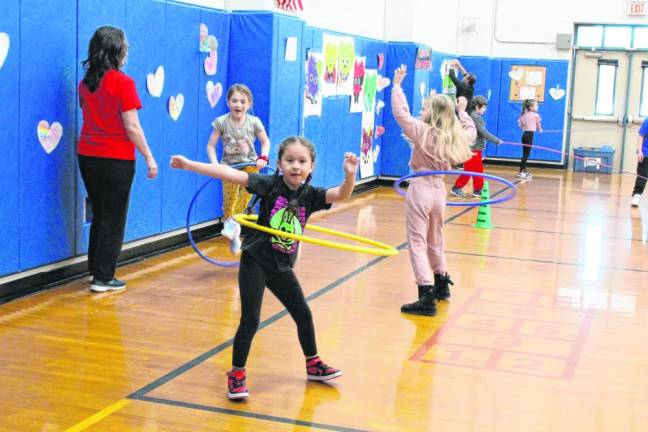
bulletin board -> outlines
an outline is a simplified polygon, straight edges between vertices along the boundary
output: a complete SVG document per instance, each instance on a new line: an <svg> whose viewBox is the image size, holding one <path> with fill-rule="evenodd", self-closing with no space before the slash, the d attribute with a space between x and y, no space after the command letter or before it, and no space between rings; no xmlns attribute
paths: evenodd
<svg viewBox="0 0 648 432"><path fill-rule="evenodd" d="M546 75L546 66L517 65L512 65L509 73L510 81L510 101L522 101L528 99L534 99L540 102L544 102Z"/></svg>

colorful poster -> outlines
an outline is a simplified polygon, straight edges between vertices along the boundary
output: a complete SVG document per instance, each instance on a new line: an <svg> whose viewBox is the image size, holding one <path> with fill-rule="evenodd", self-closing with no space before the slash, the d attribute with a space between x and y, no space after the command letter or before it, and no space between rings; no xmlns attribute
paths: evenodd
<svg viewBox="0 0 648 432"><path fill-rule="evenodd" d="M352 113L362 112L364 103L363 86L365 74L365 69L366 57L355 57L353 72L353 87L351 96L350 111Z"/></svg>
<svg viewBox="0 0 648 432"><path fill-rule="evenodd" d="M360 149L360 177L363 178L369 177L374 175L374 168L373 143L375 119L376 97L378 76L376 69L366 69L364 78L362 94L362 111Z"/></svg>
<svg viewBox="0 0 648 432"><path fill-rule="evenodd" d="M354 47L354 39L350 37L341 37L339 40L338 63L337 90L337 94L342 95L353 95L353 78L355 54Z"/></svg>
<svg viewBox="0 0 648 432"><path fill-rule="evenodd" d="M377 69L370 70L366 69L365 73L363 85L363 118L365 113L370 113L373 117L375 106L377 86Z"/></svg>
<svg viewBox="0 0 648 432"><path fill-rule="evenodd" d="M323 86L322 91L324 97L329 96L333 96L337 94L338 62L339 41L339 37L325 34L323 36L324 64L324 68L322 77L323 79Z"/></svg>
<svg viewBox="0 0 648 432"><path fill-rule="evenodd" d="M415 69L431 71L432 67L431 56L431 51L432 50L418 47L415 64Z"/></svg>
<svg viewBox="0 0 648 432"><path fill-rule="evenodd" d="M448 59L444 59L442 65L440 69L440 73L442 81L442 94L449 94L454 95L456 92L456 88L449 77L449 73L450 69L455 69L451 65L452 60ZM456 74L456 68L455 71Z"/></svg>
<svg viewBox="0 0 648 432"><path fill-rule="evenodd" d="M305 69L304 109L303 117L314 116L321 116L322 104L322 77L324 65L324 55L321 53L309 52L306 60Z"/></svg>
<svg viewBox="0 0 648 432"><path fill-rule="evenodd" d="M362 125L360 149L360 178L366 178L374 175L374 161L372 145L374 131L373 125Z"/></svg>

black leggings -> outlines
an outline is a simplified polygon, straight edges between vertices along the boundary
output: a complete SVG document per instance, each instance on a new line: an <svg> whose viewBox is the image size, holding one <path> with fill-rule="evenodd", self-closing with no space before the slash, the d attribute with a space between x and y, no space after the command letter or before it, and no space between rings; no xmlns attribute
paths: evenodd
<svg viewBox="0 0 648 432"><path fill-rule="evenodd" d="M241 300L241 317L239 326L234 339L233 348L233 367L245 367L253 338L260 324L260 313L264 291L266 286L280 301L290 314L297 326L299 340L305 357L317 355L317 350L312 315L300 285L292 270L279 273L269 272L263 269L259 263L247 253L243 252L240 262L239 275L239 288Z"/></svg>
<svg viewBox="0 0 648 432"><path fill-rule="evenodd" d="M642 162L638 162L637 167L637 175L644 177L648 177L648 155L644 155L644 158ZM645 178L637 177L635 183L634 187L633 194L637 194L641 195L644 191L645 186L647 181Z"/></svg>
<svg viewBox="0 0 648 432"><path fill-rule="evenodd" d="M531 151L531 147L533 143L534 133L533 131L524 131L522 135L521 142L528 145L523 146L522 157L520 167L520 172L527 169L527 161L529 157Z"/></svg>

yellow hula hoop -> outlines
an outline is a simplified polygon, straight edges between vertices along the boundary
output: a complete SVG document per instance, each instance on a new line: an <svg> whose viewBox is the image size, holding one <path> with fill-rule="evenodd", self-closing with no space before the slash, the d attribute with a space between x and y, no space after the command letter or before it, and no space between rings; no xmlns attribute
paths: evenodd
<svg viewBox="0 0 648 432"><path fill-rule="evenodd" d="M289 233L271 228L252 222L258 220L258 215L236 214L233 217L239 224L271 234L284 238L287 238L337 249L383 256L392 256L398 254L398 250L389 245L363 237L327 228L309 224L305 225L307 229L351 240L370 245L375 247L370 247L351 245Z"/></svg>

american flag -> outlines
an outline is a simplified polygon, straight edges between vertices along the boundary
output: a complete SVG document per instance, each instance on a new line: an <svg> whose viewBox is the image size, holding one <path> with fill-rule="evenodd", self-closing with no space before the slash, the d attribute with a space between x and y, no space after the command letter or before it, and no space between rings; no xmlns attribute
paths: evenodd
<svg viewBox="0 0 648 432"><path fill-rule="evenodd" d="M294 11L299 10L303 10L302 1L300 0L276 0L277 6L281 9L289 11L292 10Z"/></svg>

